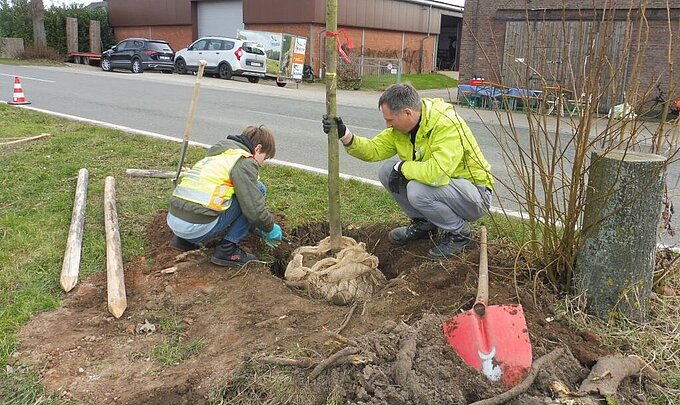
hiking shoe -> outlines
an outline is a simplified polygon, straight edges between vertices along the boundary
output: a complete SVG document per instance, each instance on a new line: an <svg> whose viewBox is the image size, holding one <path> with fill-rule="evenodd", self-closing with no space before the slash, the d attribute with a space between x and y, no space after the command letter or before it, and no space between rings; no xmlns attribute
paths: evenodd
<svg viewBox="0 0 680 405"><path fill-rule="evenodd" d="M435 259L446 259L459 254L473 242L469 234L465 235L446 232L438 245L428 251L428 257Z"/></svg>
<svg viewBox="0 0 680 405"><path fill-rule="evenodd" d="M258 260L256 256L247 252L232 242L228 242L220 245L216 248L214 253L209 260L214 264L220 266L233 266L231 267L241 266L249 262Z"/></svg>
<svg viewBox="0 0 680 405"><path fill-rule="evenodd" d="M415 240L427 239L436 234L437 228L435 225L424 219L420 218L414 218L408 226L399 227L392 230L388 233L388 238L393 244L402 245Z"/></svg>
<svg viewBox="0 0 680 405"><path fill-rule="evenodd" d="M170 247L176 250L184 252L199 249L200 245L190 242L184 239L174 235L170 242Z"/></svg>

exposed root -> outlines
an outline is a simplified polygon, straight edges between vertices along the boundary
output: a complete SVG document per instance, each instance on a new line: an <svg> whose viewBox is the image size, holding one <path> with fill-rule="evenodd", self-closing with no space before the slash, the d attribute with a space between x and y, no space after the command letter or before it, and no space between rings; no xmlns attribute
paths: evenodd
<svg viewBox="0 0 680 405"><path fill-rule="evenodd" d="M412 366L413 360L416 354L416 340L417 332L415 332L410 334L402 343L396 357L396 362L394 366L394 372L395 380L399 385L404 386L406 385L412 370Z"/></svg>
<svg viewBox="0 0 680 405"><path fill-rule="evenodd" d="M583 394L596 393L606 397L615 395L621 382L628 377L641 374L643 372L653 378L659 374L655 371L650 369L644 369L648 366L637 356L609 355L599 358L586 379L581 384L578 392Z"/></svg>
<svg viewBox="0 0 680 405"><path fill-rule="evenodd" d="M254 359L258 362L266 364L282 366L292 366L304 368L309 368L313 366L318 363L316 361L310 358L304 358L294 359L268 356Z"/></svg>
<svg viewBox="0 0 680 405"><path fill-rule="evenodd" d="M335 332L336 334L340 334L348 324L350 321L357 307L358 303L356 300L345 317L345 318L343 322Z"/></svg>
<svg viewBox="0 0 680 405"><path fill-rule="evenodd" d="M491 398L475 402L471 405L501 405L525 392L530 388L541 369L547 364L553 363L566 352L564 348L557 348L551 352L537 359L533 364L526 378L520 383L506 392Z"/></svg>
<svg viewBox="0 0 680 405"><path fill-rule="evenodd" d="M359 349L355 347L347 347L332 355L318 364L310 374L309 377L310 380L314 379L320 375L323 371L330 367L351 362L351 356L359 352Z"/></svg>

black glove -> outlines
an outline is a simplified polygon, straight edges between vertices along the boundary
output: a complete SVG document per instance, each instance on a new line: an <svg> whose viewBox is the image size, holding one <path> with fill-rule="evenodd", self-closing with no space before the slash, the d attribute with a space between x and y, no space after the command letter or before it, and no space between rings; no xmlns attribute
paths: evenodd
<svg viewBox="0 0 680 405"><path fill-rule="evenodd" d="M338 138L342 138L346 133L346 127L340 117L335 117L336 122L338 131ZM329 134L332 125L331 120L325 113L322 117L322 124L324 133Z"/></svg>
<svg viewBox="0 0 680 405"><path fill-rule="evenodd" d="M388 189L393 193L399 193L400 189L402 186L406 187L408 180L404 176L401 171L401 167L404 162L400 161L395 164L389 176L388 183Z"/></svg>

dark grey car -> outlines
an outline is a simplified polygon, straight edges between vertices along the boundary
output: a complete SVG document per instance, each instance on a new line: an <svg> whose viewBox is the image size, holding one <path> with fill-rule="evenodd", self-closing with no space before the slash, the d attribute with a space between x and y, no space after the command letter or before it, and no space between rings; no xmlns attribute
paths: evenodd
<svg viewBox="0 0 680 405"><path fill-rule="evenodd" d="M166 42L161 40L153 40L141 38L130 38L122 41L110 49L103 52L101 59L101 68L105 71L111 71L115 69L123 69L130 70L134 73L141 73L145 70L158 70L164 73L171 73L174 69L174 52L170 45Z"/></svg>

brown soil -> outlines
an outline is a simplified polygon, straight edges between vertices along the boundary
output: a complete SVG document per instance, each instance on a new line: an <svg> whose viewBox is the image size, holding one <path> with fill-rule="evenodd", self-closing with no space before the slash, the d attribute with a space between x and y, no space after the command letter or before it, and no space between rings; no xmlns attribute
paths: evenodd
<svg viewBox="0 0 680 405"><path fill-rule="evenodd" d="M105 271L80 282L65 298L61 308L35 315L20 333L21 353L13 362L36 367L48 391L84 403L157 404L246 403L324 403L333 398L338 402L369 404L388 403L465 404L503 392L502 384L489 382L482 374L467 366L445 342L440 324L461 310L471 308L476 293L478 249L474 248L452 261L430 261L424 257L432 242L426 241L404 248L391 246L385 236L393 224L343 230L345 234L365 243L380 260L380 268L391 283L367 303L359 305L342 333L359 349L360 364L345 364L325 370L317 379L307 380L311 369L263 365L257 360L263 356L310 357L319 362L343 346L329 342L329 333L341 325L350 308L334 306L287 287L280 278L293 247L284 246L273 252L270 263L249 265L241 269L220 268L204 261L169 274L160 271L173 265L177 252L167 246L172 234L165 225L165 213L160 211L147 231L148 257L138 257L125 265L128 308L119 320L107 312ZM496 246L490 246L490 304L523 304L531 338L534 359L558 347L566 347L572 352L541 372L531 389L512 403L542 403L550 395L549 384L557 378L575 390L597 358L606 353L592 333L574 330L555 317L553 310L554 297L539 286L535 292L516 286L508 275L512 259ZM186 345L196 343L197 351L177 364L163 365L153 353L172 343ZM325 225L315 224L291 231L291 240L302 245L313 245L328 234ZM284 398L260 385L263 374L271 380L284 375L297 391ZM257 238L251 238L244 245L252 251L267 253ZM155 333L135 330L146 321L156 327Z"/></svg>

